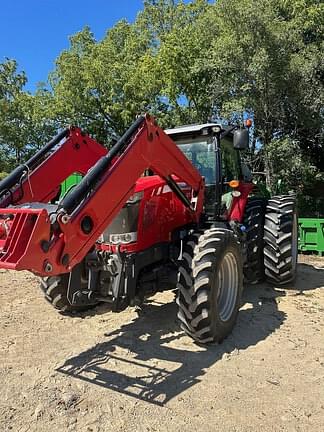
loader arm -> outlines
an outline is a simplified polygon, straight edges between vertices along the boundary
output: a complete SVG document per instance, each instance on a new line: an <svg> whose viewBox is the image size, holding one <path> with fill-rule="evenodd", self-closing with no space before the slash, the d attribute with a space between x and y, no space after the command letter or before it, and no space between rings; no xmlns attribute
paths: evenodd
<svg viewBox="0 0 324 432"><path fill-rule="evenodd" d="M107 150L93 139L82 133L80 129L72 127L63 131L59 134L24 164L19 166L8 176L0 182L0 208L8 207L8 205L17 205L29 202L42 202L47 203L53 199L57 194L61 183L70 175L75 172L85 175L90 168L103 156L107 154Z"/></svg>
<svg viewBox="0 0 324 432"><path fill-rule="evenodd" d="M181 201L193 214L198 223L203 207L204 181L199 173L175 144L156 123L152 117L147 115L138 119L110 151L98 158L98 152L91 159L98 159L82 180L62 201L57 208L48 209L46 205L41 206L32 203L17 207L11 207L0 210L6 229L6 235L0 242L0 268L8 268L20 270L29 270L39 275L54 275L68 272L81 261L93 246L101 234L114 218L134 191L136 181L146 169L150 169L163 178ZM191 187L192 193L190 200L178 186L176 179L181 180ZM55 151L50 159L43 162L45 168L55 156ZM25 196L29 198L28 191L29 181L25 183ZM44 200L49 199L44 190L39 196ZM71 172L78 170L74 165L71 160ZM54 184L61 179L60 175L56 174ZM53 185L48 185L49 189L53 192ZM60 171L63 167L55 168Z"/></svg>

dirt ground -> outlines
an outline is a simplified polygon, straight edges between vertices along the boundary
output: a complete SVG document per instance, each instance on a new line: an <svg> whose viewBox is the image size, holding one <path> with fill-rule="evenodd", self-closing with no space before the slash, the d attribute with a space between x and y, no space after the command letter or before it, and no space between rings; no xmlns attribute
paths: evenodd
<svg viewBox="0 0 324 432"><path fill-rule="evenodd" d="M77 431L94 432L117 431L324 431L324 258L301 256L296 285L289 289L273 289L266 285L247 287L235 332L222 344L203 348L196 345L180 331L176 321L176 311L172 293L157 295L139 314L131 308L119 314L106 313L103 305L96 309L97 314L69 317L62 316L43 300L35 277L27 273L0 271L0 431Z"/></svg>

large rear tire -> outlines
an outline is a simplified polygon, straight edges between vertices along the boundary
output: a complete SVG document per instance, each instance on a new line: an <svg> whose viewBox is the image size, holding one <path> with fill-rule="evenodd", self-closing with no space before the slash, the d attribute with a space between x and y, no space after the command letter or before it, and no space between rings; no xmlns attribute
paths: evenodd
<svg viewBox="0 0 324 432"><path fill-rule="evenodd" d="M266 202L264 198L253 197L248 200L246 207L243 224L246 228L246 259L244 265L244 276L247 283L255 284L264 280L265 275L264 264L264 257L263 253L264 245L264 226Z"/></svg>
<svg viewBox="0 0 324 432"><path fill-rule="evenodd" d="M235 324L240 305L241 296L243 285L243 271L241 251L240 245L232 231L224 228L214 228L205 231L202 235L196 234L190 236L185 243L182 258L179 264L179 276L177 301L178 307L178 316L183 330L196 341L201 343L220 342L230 334Z"/></svg>
<svg viewBox="0 0 324 432"><path fill-rule="evenodd" d="M264 256L265 274L268 281L273 284L278 285L284 285L292 282L296 275L298 252L298 230L296 208L296 201L294 195L273 196L269 201L266 210L264 230Z"/></svg>
<svg viewBox="0 0 324 432"><path fill-rule="evenodd" d="M69 279L69 273L59 275L41 278L41 282L40 286L44 294L46 299L53 307L57 309L61 312L66 314L85 311L95 306L72 306L67 298L67 294Z"/></svg>

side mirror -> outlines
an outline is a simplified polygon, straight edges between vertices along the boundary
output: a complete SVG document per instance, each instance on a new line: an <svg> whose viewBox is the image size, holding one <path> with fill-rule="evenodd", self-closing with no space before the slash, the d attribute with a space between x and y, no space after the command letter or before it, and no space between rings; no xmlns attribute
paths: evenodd
<svg viewBox="0 0 324 432"><path fill-rule="evenodd" d="M240 150L244 150L249 148L249 130L247 129L238 129L234 131L233 140L233 144L234 148Z"/></svg>

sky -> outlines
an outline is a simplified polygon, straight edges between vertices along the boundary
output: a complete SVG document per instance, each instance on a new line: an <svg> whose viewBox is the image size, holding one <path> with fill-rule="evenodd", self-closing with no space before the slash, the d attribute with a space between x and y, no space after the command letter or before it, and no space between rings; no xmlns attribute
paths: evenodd
<svg viewBox="0 0 324 432"><path fill-rule="evenodd" d="M55 60L62 50L69 47L69 37L82 29L85 25L89 25L97 40L103 37L107 29L113 26L118 20L125 18L129 21L133 21L143 6L143 0L33 0L0 0L0 63L7 58L15 59L18 63L18 70L24 70L28 78L27 90L33 92L36 87L37 82L46 81L49 72L53 70Z"/></svg>

